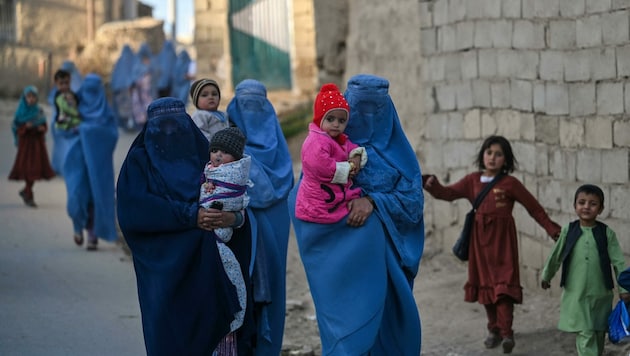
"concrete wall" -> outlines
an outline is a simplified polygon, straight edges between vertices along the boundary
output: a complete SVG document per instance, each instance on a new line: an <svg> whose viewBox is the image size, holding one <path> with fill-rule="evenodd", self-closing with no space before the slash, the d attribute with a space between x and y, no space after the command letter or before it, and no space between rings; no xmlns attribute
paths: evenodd
<svg viewBox="0 0 630 356"><path fill-rule="evenodd" d="M391 85L391 93L408 136L416 150L423 172L436 174L447 184L476 169L472 163L483 139L492 134L504 135L511 141L520 165L515 174L537 198L557 223L566 224L576 218L572 207L574 190L586 182L601 185L606 195L605 211L600 217L616 231L624 252L630 253L630 193L629 185L630 109L630 23L630 0L599 1L581 0L473 0L399 1L350 0L346 77L361 72L369 72L389 78ZM427 193L425 208L428 254L442 249L448 253L461 228L464 215L471 205L467 202L449 203L432 199ZM523 284L532 287L538 284L539 271L553 243L520 205L514 211L519 234Z"/></svg>

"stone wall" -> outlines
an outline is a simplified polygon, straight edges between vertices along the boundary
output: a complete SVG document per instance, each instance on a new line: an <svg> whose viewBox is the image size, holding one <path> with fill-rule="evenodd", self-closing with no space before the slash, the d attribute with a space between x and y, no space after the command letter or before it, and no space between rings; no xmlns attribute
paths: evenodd
<svg viewBox="0 0 630 356"><path fill-rule="evenodd" d="M364 1L350 0L346 78L359 72L369 72L389 78L391 85L391 93L408 136L416 150L424 173L435 173L444 183L451 183L475 169L472 163L483 139L492 134L505 135L511 142L520 165L515 174L537 198L556 221L563 225L576 219L572 204L575 188L584 183L593 183L602 187L606 195L605 209L600 218L615 230L625 253L630 252L630 193L629 187L630 105L630 15L630 0L597 1L587 0L504 0ZM434 200L427 193L425 207L428 254L440 250L449 251L461 228L463 217L471 204L463 201L452 203ZM519 233L523 284L532 287L538 284L539 271L553 243L521 206L517 205L514 212Z"/></svg>

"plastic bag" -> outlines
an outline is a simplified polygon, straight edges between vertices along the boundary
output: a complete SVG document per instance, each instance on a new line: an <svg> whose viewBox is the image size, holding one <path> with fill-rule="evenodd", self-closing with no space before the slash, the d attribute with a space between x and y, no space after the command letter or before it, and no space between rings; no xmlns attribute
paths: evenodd
<svg viewBox="0 0 630 356"><path fill-rule="evenodd" d="M608 332L609 340L614 344L619 343L623 339L630 336L630 331L628 331L628 327L630 324L630 317L626 305L623 300L619 300L617 304L611 313L608 318L608 322L609 328Z"/></svg>

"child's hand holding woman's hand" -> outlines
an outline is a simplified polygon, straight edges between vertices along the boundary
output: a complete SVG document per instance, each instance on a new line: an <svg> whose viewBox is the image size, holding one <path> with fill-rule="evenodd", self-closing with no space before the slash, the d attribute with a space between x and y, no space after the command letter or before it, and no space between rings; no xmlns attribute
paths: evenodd
<svg viewBox="0 0 630 356"><path fill-rule="evenodd" d="M624 301L625 304L630 303L630 293L620 293L620 299Z"/></svg>
<svg viewBox="0 0 630 356"><path fill-rule="evenodd" d="M357 155L354 156L349 158L348 160L351 164L350 176L352 177L356 176L361 168L360 166L361 162L361 157Z"/></svg>
<svg viewBox="0 0 630 356"><path fill-rule="evenodd" d="M423 187L423 188L428 189L430 189L436 181L438 179L434 176L436 175L422 175Z"/></svg>

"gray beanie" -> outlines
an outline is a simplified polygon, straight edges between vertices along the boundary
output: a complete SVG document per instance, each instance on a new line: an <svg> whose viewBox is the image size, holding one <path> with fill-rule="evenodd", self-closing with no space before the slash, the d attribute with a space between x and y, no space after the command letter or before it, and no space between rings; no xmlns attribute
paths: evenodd
<svg viewBox="0 0 630 356"><path fill-rule="evenodd" d="M219 150L232 155L237 160L242 159L246 138L239 128L235 127L229 127L216 132L213 136L210 142L210 151Z"/></svg>

